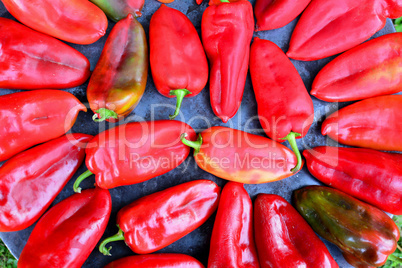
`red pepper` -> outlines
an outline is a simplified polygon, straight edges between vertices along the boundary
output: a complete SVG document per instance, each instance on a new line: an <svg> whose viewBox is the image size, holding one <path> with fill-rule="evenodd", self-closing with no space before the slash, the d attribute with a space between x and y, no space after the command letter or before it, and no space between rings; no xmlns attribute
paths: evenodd
<svg viewBox="0 0 402 268"><path fill-rule="evenodd" d="M288 148L267 138L251 134L238 130L224 127L216 126L203 131L199 135L197 141L186 140L186 133L181 136L182 142L188 146L194 148L194 157L196 162L200 168L218 177L228 180L242 183L255 184L265 183L280 180L295 174L290 170L297 164L297 158Z"/></svg>
<svg viewBox="0 0 402 268"><path fill-rule="evenodd" d="M66 88L78 86L84 83L88 78L90 74L90 63L86 57L76 50L60 41L41 33L35 31L10 19L0 18L0 44L1 50L0 63L0 88L21 89L62 88Z"/></svg>
<svg viewBox="0 0 402 268"><path fill-rule="evenodd" d="M322 135L327 135L331 138L343 144L380 150L398 151L402 151L402 140L399 135L402 131L402 95L390 95L367 99L348 106L330 115L322 124Z"/></svg>
<svg viewBox="0 0 402 268"><path fill-rule="evenodd" d="M22 151L35 145L58 137L66 133L74 124L79 111L86 111L86 107L73 95L67 92L56 90L36 90L34 91L16 93L0 96L0 120L3 124L0 128L0 161L3 161Z"/></svg>
<svg viewBox="0 0 402 268"><path fill-rule="evenodd" d="M166 97L177 97L177 103L175 113L169 117L173 120L179 113L182 101L185 96L190 97L196 96L205 86L208 80L208 64L204 50L196 29L188 18L184 14L179 11L162 4L160 8L154 13L150 21L149 31L150 45L150 62L153 80L158 91Z"/></svg>
<svg viewBox="0 0 402 268"><path fill-rule="evenodd" d="M103 10L108 17L115 22L119 21L122 19L126 18L129 13L139 18L143 14L140 14L144 4L144 0L89 0Z"/></svg>
<svg viewBox="0 0 402 268"><path fill-rule="evenodd" d="M262 268L277 267L285 268L304 267L319 267L323 268L338 267L325 245L299 213L284 199L278 195L268 194L259 194L255 200L254 209L254 224L255 236L259 259Z"/></svg>
<svg viewBox="0 0 402 268"><path fill-rule="evenodd" d="M105 14L97 6L86 0L32 0L28 1L22 0L1 0L8 11L18 20L30 28L68 42L79 44L90 44L95 42L106 33L108 23Z"/></svg>
<svg viewBox="0 0 402 268"><path fill-rule="evenodd" d="M256 31L263 31L275 29L280 28L286 25L295 19L307 7L311 0L300 0L296 1L288 0L257 0L254 7L254 12L257 20L256 27Z"/></svg>
<svg viewBox="0 0 402 268"><path fill-rule="evenodd" d="M109 35L97 64L89 82L87 90L87 97L92 111L95 113L94 118L95 121L101 121L111 119L119 119L119 116L124 116L130 113L136 106L139 102L144 92L147 80L148 68L148 50L145 33L141 24L130 14L124 19L118 22L114 27Z"/></svg>
<svg viewBox="0 0 402 268"><path fill-rule="evenodd" d="M81 194L75 194L57 204L48 211L38 222L32 232L20 256L18 263L18 268L26 268L30 267L35 268L45 267L70 268L82 266L101 237L107 225L111 211L111 198L108 190L97 188L83 191Z"/></svg>
<svg viewBox="0 0 402 268"><path fill-rule="evenodd" d="M159 254L139 255L126 257L112 262L108 264L105 268L131 268L135 267L148 268L204 268L204 266L197 260L190 256L182 254Z"/></svg>
<svg viewBox="0 0 402 268"><path fill-rule="evenodd" d="M276 141L282 142L288 140L298 159L297 165L291 171L297 171L301 168L302 162L301 156L296 143L296 138L303 138L307 133L314 120L314 110L313 103L301 78L296 69L291 62L279 47L269 40L263 40L256 37L251 47L250 66L250 72L253 86L258 106L258 116L263 129L268 136Z"/></svg>
<svg viewBox="0 0 402 268"><path fill-rule="evenodd" d="M180 165L188 156L190 149L180 142L180 134L184 132L194 139L196 136L194 130L188 125L179 121L162 120L160 121L136 122L121 125L103 132L94 137L88 145L86 151L86 165L89 170L84 173L78 178L74 185L74 191L79 192L81 188L78 187L81 181L93 174L96 174L96 185L105 189L142 182L166 173Z"/></svg>
<svg viewBox="0 0 402 268"><path fill-rule="evenodd" d="M303 13L296 26L293 32L287 54L290 58L309 61L320 59L334 55L350 49L363 42L385 26L386 18L397 18L402 16L402 2L399 0L313 0Z"/></svg>
<svg viewBox="0 0 402 268"><path fill-rule="evenodd" d="M247 192L244 188L242 184L234 182L228 182L223 188L220 199L211 239L208 263L208 268L246 267L259 267L257 252L255 247L253 231L253 219L252 202Z"/></svg>
<svg viewBox="0 0 402 268"><path fill-rule="evenodd" d="M313 83L311 94L322 100L332 102L338 102L353 101L383 95L391 94L399 92L402 86L402 74L399 70L399 65L402 64L402 33L394 33L379 37L375 39L362 44L344 53L328 64L318 73Z"/></svg>
<svg viewBox="0 0 402 268"><path fill-rule="evenodd" d="M218 206L220 188L214 182L207 180L197 180L181 184L153 194L143 197L124 207L117 213L117 223L119 230L117 234L102 241L99 247L100 252L106 255L110 255L110 248L105 247L107 243L115 241L124 240L131 250L138 254L145 254L154 252L167 246L178 240L199 227L211 216Z"/></svg>
<svg viewBox="0 0 402 268"><path fill-rule="evenodd" d="M209 6L203 14L201 27L203 44L210 63L210 96L212 108L215 114L225 123L236 114L242 99L248 68L250 48L250 44L254 30L254 21L252 5L248 0L241 0L240 1L231 3L220 3L216 5Z"/></svg>

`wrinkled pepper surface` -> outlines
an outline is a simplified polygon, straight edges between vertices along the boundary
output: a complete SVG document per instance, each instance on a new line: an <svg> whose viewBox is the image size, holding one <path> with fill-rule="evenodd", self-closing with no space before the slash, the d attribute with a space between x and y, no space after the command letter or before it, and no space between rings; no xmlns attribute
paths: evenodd
<svg viewBox="0 0 402 268"><path fill-rule="evenodd" d="M386 23L386 18L397 18L402 16L402 2L399 0L313 0L303 13L296 26L292 34L289 47L287 54L291 59L310 61L320 59L334 55L350 49L365 41L375 33L384 27Z"/></svg>
<svg viewBox="0 0 402 268"><path fill-rule="evenodd" d="M4 18L0 18L0 46L1 50L0 57L0 88L19 89L68 88L78 86L84 83L88 78L90 74L90 63L86 57L76 50L56 39L41 33L35 31L21 24L9 19Z"/></svg>
<svg viewBox="0 0 402 268"><path fill-rule="evenodd" d="M386 261L388 256L394 252L397 246L397 242L400 236L399 230L391 218L387 216L384 212L370 205L360 201L344 193L332 188L321 186L308 186L294 192L294 201L296 209L298 210L314 230L322 237L338 246L341 250L346 260L355 267L377 267L383 265Z"/></svg>
<svg viewBox="0 0 402 268"><path fill-rule="evenodd" d="M306 267L337 268L337 264L330 254L324 243L319 238L299 213L283 198L277 195L271 194L259 194L256 199L254 205L254 225L255 237L260 264L262 268L280 267L283 268Z"/></svg>
<svg viewBox="0 0 402 268"><path fill-rule="evenodd" d="M111 212L111 197L108 190L97 188L83 191L81 194L75 194L55 205L39 220L32 232L19 258L18 263L18 268L41 268L39 267L77 268L81 267L97 244L106 228Z"/></svg>
<svg viewBox="0 0 402 268"><path fill-rule="evenodd" d="M196 135L193 129L188 125L180 121L162 120L160 121L148 121L127 123L107 130L97 135L91 140L86 149L86 165L89 170L85 172L78 178L74 185L74 191L79 192L80 190L79 186L80 182L94 173L97 186L106 189L142 182L160 175L164 174L180 165L188 156L190 149L180 141L180 134L184 132L194 139Z"/></svg>
<svg viewBox="0 0 402 268"><path fill-rule="evenodd" d="M99 247L100 252L109 256L111 247L106 248L106 244L115 241L124 240L133 252L140 254L145 254L154 252L167 246L178 240L199 227L214 213L217 208L219 200L220 187L213 182L208 180L197 180L181 184L141 198L122 208L117 215L117 223L119 230L117 234L103 240Z"/></svg>
<svg viewBox="0 0 402 268"><path fill-rule="evenodd" d="M107 39L101 55L90 79L87 90L87 96L91 109L95 113L94 118L95 121L109 120L113 121L122 117L130 113L136 106L139 102L145 90L147 81L148 67L148 50L146 38L144 30L141 24L130 14L126 18L116 23Z"/></svg>
<svg viewBox="0 0 402 268"><path fill-rule="evenodd" d="M190 137L187 140L185 132L181 137L182 142L190 147L194 148L194 157L196 162L200 168L218 177L228 180L242 183L255 184L265 183L280 180L295 174L290 170L297 165L297 158L291 150L284 146L270 139L238 130L224 127L216 126L203 131L199 135L197 141L193 141Z"/></svg>
<svg viewBox="0 0 402 268"><path fill-rule="evenodd" d="M210 95L211 105L214 113L225 123L235 115L241 103L248 69L250 49L250 44L254 30L254 22L253 9L251 3L246 0L239 0L241 1L229 3L225 2L217 3L212 2L210 6L203 12L201 27L203 44L210 63Z"/></svg>
<svg viewBox="0 0 402 268"><path fill-rule="evenodd" d="M331 138L340 143L352 146L362 147L380 150L398 151L402 151L402 140L399 135L402 131L402 95L391 95L376 97L364 100L345 107L330 115L322 124L322 135L327 135Z"/></svg>
<svg viewBox="0 0 402 268"><path fill-rule="evenodd" d="M208 263L208 268L246 267L253 268L259 268L257 252L255 247L253 227L253 211L252 202L247 192L244 188L242 184L234 182L228 182L224 187L222 191L212 233Z"/></svg>
<svg viewBox="0 0 402 268"><path fill-rule="evenodd" d="M127 17L128 14L131 14L136 17L140 17L142 15L141 12L144 4L144 0L89 0L93 3L99 7L112 21L116 22Z"/></svg>
<svg viewBox="0 0 402 268"><path fill-rule="evenodd" d="M266 134L271 138L276 141L282 142L288 140L298 159L297 165L291 171L297 171L301 168L302 162L301 156L296 143L296 138L301 138L305 136L314 120L314 110L313 103L301 78L296 69L288 58L276 44L268 40L263 40L256 37L251 47L250 64L250 71L254 92L257 100L259 120Z"/></svg>
<svg viewBox="0 0 402 268"><path fill-rule="evenodd" d="M162 4L160 8L154 13L150 21L149 31L150 45L150 62L153 80L158 91L166 97L177 98L176 110L170 119L174 119L178 114L184 97L192 97L198 94L205 86L208 80L208 63L201 41L195 28L190 20L184 14L177 10Z"/></svg>
<svg viewBox="0 0 402 268"><path fill-rule="evenodd" d="M130 268L134 267L149 268L205 268L199 261L192 257L184 254L179 254L167 253L165 254L157 254L139 255L131 256L119 259L108 264L105 268Z"/></svg>
<svg viewBox="0 0 402 268"><path fill-rule="evenodd" d="M79 111L86 111L86 107L73 95L67 92L56 90L34 90L36 91L21 92L0 96L0 120L2 123L0 127L0 161L6 160L16 154L35 145L58 137L66 133L74 124Z"/></svg>
<svg viewBox="0 0 402 268"><path fill-rule="evenodd" d="M96 41L106 33L108 22L106 16L101 9L92 3L86 0L32 0L28 1L22 0L1 0L8 11L18 20L27 26L33 29L46 34L68 42L85 45L94 43Z"/></svg>

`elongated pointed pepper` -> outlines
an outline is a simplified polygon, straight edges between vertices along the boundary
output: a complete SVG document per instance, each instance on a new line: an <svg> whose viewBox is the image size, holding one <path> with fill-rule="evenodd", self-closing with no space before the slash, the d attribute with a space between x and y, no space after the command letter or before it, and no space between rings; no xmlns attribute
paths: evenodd
<svg viewBox="0 0 402 268"><path fill-rule="evenodd" d="M194 148L194 157L196 162L200 168L218 177L231 181L250 184L266 183L283 179L294 174L291 170L297 163L297 158L291 150L284 146L270 139L238 130L224 127L216 126L203 131L199 135L197 141L193 141L184 133L181 137L182 142L188 146Z"/></svg>
<svg viewBox="0 0 402 268"><path fill-rule="evenodd" d="M149 34L150 42L150 62L153 79L157 90L163 95L170 98L177 97L176 111L169 118L174 119L178 114L184 97L192 97L197 95L205 86L208 80L208 64L204 50L201 41L195 28L189 19L184 14L163 4L153 15L150 22Z"/></svg>
<svg viewBox="0 0 402 268"><path fill-rule="evenodd" d="M166 253L164 254L155 254L139 255L131 256L119 259L108 264L105 268L130 268L134 267L151 268L205 268L199 261L192 257L187 255L181 254Z"/></svg>
<svg viewBox="0 0 402 268"><path fill-rule="evenodd" d="M313 103L301 78L296 69L291 62L279 47L269 40L263 40L256 37L251 47L250 66L250 72L253 86L258 106L258 114L259 120L266 134L271 138L276 141L282 142L288 140L297 157L298 161L296 166L292 168L292 171L297 171L301 168L302 162L301 156L296 143L296 138L301 138L305 136L314 120L314 110Z"/></svg>
<svg viewBox="0 0 402 268"><path fill-rule="evenodd" d="M255 246L253 228L253 211L252 202L247 192L244 188L242 184L234 182L228 182L224 187L222 191L212 233L208 263L208 268L244 267L255 268L259 267L257 252Z"/></svg>
<svg viewBox="0 0 402 268"><path fill-rule="evenodd" d="M67 92L56 90L34 90L36 91L21 92L0 96L0 120L2 123L0 127L0 161L6 160L16 154L37 144L59 137L69 131L75 122L79 111L86 111L86 107L73 95Z"/></svg>
<svg viewBox="0 0 402 268"><path fill-rule="evenodd" d="M308 224L298 212L283 198L277 195L269 194L259 194L256 199L254 205L254 223L255 237L261 268L279 267L283 268L308 267L337 268L337 264L330 254L324 243L319 238Z"/></svg>
<svg viewBox="0 0 402 268"><path fill-rule="evenodd" d="M100 252L106 255L110 255L111 247L106 248L106 244L115 241L124 240L133 252L140 254L152 253L169 245L201 226L215 211L218 205L219 199L220 187L213 182L208 180L197 180L178 185L156 193L143 197L124 207L117 213L117 223L119 230L117 234L102 241L99 247Z"/></svg>
<svg viewBox="0 0 402 268"><path fill-rule="evenodd" d="M68 88L78 86L84 83L88 78L90 74L90 63L86 57L76 50L56 39L41 33L35 31L21 24L9 19L4 18L0 18L0 45L1 49L0 60L0 88L19 89Z"/></svg>
<svg viewBox="0 0 402 268"><path fill-rule="evenodd" d="M87 97L92 111L95 113L94 118L95 121L104 121L102 120L114 121L130 113L136 106L139 102L144 92L147 83L148 63L148 50L146 38L144 30L141 24L130 14L126 18L116 23L109 36L106 42L99 60L90 79L87 90Z"/></svg>
<svg viewBox="0 0 402 268"><path fill-rule="evenodd" d="M227 0L218 4L213 3L204 12L201 25L203 45L209 60L210 66L210 93L211 105L214 113L225 123L236 114L241 102L244 90L249 61L250 45L254 30L254 19L252 6L250 2L246 0L241 0L229 4Z"/></svg>
<svg viewBox="0 0 402 268"><path fill-rule="evenodd" d="M97 188L83 191L81 194L75 194L55 205L39 220L32 232L19 258L18 263L18 268L39 268L44 267L73 268L82 266L102 236L106 228L111 212L111 197L108 190Z"/></svg>
<svg viewBox="0 0 402 268"><path fill-rule="evenodd" d="M377 267L383 265L386 261L389 255L395 251L400 235L399 230L391 218L382 211L370 205L360 201L344 193L332 188L321 186L308 186L294 192L294 199L295 207L315 231L323 238L338 246L342 252L346 260L355 267Z"/></svg>
<svg viewBox="0 0 402 268"><path fill-rule="evenodd" d="M144 0L89 0L93 3L99 7L106 14L108 18L115 22L119 21L127 17L128 14L132 14L134 16L139 17L142 15L141 12L144 4Z"/></svg>
<svg viewBox="0 0 402 268"><path fill-rule="evenodd" d="M398 0L313 0L303 13L296 26L292 34L287 55L293 59L309 61L316 60L331 56L345 51L354 47L368 39L375 33L384 27L386 23L386 18L397 18L402 16L402 2Z"/></svg>
<svg viewBox="0 0 402 268"><path fill-rule="evenodd" d="M83 173L76 181L74 185L74 191L78 193L81 189L79 186L82 180L94 174L97 186L106 189L142 182L166 173L180 165L188 156L190 148L180 142L180 134L184 132L195 140L196 136L194 130L188 125L180 121L163 120L159 121L137 122L124 124L100 133L89 142L86 151L86 165L89 170Z"/></svg>
<svg viewBox="0 0 402 268"><path fill-rule="evenodd" d="M402 95L391 95L376 97L364 100L345 107L330 115L322 124L322 135L327 135L331 138L340 143L352 146L362 147L380 150L398 151L402 151L402 140L399 135L402 131Z"/></svg>

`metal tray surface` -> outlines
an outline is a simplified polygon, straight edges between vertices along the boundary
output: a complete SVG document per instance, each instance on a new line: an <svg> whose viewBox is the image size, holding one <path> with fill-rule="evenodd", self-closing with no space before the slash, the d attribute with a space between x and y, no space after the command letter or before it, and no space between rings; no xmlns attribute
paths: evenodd
<svg viewBox="0 0 402 268"><path fill-rule="evenodd" d="M209 85L197 96L184 100L180 115L175 119L186 122L199 132L211 126L221 125L265 136L258 121L256 100L251 85L250 75L248 74L241 106L235 117L225 124L214 115L210 105L209 92ZM102 239L116 233L116 215L120 208L143 196L192 180L207 179L214 181L221 187L226 182L198 168L191 153L185 162L175 169L163 175L139 184L115 188L110 190L113 205L111 217ZM148 81L144 95L139 104L125 121L157 120L168 119L168 115L174 112L175 99L169 99L159 94L155 87L149 70ZM179 240L157 252L164 253L182 253L190 255L207 265L209 249L209 243L215 217L215 213L201 227ZM280 181L256 185L244 185L253 200L258 193L278 194L291 202L291 192L304 186L321 184L313 178L305 166L298 174ZM297 141L299 147L301 151L305 148L327 145L337 145L334 141L321 135L320 130L321 124L325 116L350 103L327 103L313 97L315 116L314 122L305 138ZM121 241L112 243L112 256L103 256L96 247L82 267L102 267L114 260L135 254ZM179 10L188 16L200 35L202 14L208 5L207 0L198 6L194 0L177 0L167 5ZM310 92L313 79L321 68L335 57L330 57L319 61L305 62L292 60L307 88ZM86 113L80 113L72 131L94 135L116 125L112 123L94 123L91 118L93 114L90 110ZM288 48L290 37L298 18L280 29L255 33L254 36L273 41L286 52ZM0 237L5 243L14 256L18 258L34 226L18 232L0 233ZM87 46L73 44L69 44L85 55L91 63L91 71L95 67L107 37L114 24L110 19L107 34L95 43ZM138 19L148 36L149 22L153 13L158 9L161 4L155 0L147 0L142 11L143 16ZM86 168L84 163L51 205L52 206L73 194L73 182ZM337 247L328 242L324 242L340 267L351 267L344 259ZM86 94L87 83L78 87L65 90L72 93L83 103L87 103ZM392 22L388 20L386 26L372 37L395 32ZM14 19L6 10L4 6L0 1L0 16ZM93 177L81 183L83 189L93 187L94 181ZM0 89L0 95L13 93L18 90ZM251 0L252 5L256 0Z"/></svg>

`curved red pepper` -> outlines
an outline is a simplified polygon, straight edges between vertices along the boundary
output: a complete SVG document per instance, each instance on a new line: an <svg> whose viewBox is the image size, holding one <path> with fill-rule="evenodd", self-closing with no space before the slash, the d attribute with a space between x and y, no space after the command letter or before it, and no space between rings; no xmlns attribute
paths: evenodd
<svg viewBox="0 0 402 268"><path fill-rule="evenodd" d="M382 36L362 44L344 53L329 63L318 73L313 83L312 89L310 93L319 99L331 102L338 102L353 101L382 95L386 95L396 93L400 91L402 86L402 74L399 70L402 60L402 33L394 33Z"/></svg>
<svg viewBox="0 0 402 268"><path fill-rule="evenodd" d="M208 268L246 267L253 268L259 268L257 252L255 247L253 231L253 212L251 199L241 183L229 182L223 188L220 199L217 213L212 233L208 263Z"/></svg>
<svg viewBox="0 0 402 268"><path fill-rule="evenodd" d="M208 64L204 50L201 41L195 28L189 19L184 14L163 4L153 15L150 21L149 31L150 45L150 62L153 80L158 91L166 97L177 97L177 103L175 112L169 119L174 119L179 113L182 101L184 97L192 97L198 94L205 86L208 80Z"/></svg>
<svg viewBox="0 0 402 268"><path fill-rule="evenodd" d="M103 10L108 17L115 22L119 21L122 19L126 18L129 13L136 17L140 17L142 15L141 12L144 4L144 0L89 0Z"/></svg>
<svg viewBox="0 0 402 268"><path fill-rule="evenodd" d="M0 88L21 89L62 88L68 88L78 86L84 83L88 78L90 74L90 63L86 57L76 50L58 40L41 33L35 31L23 25L9 19L4 18L0 18L0 46L1 50L0 59Z"/></svg>
<svg viewBox="0 0 402 268"><path fill-rule="evenodd" d="M196 136L194 130L188 125L179 121L162 120L160 121L136 122L121 125L103 132L94 137L88 145L86 151L86 165L89 170L80 176L74 184L74 191L79 192L81 188L78 187L81 181L94 173L96 176L96 185L105 189L142 182L166 173L180 165L187 157L191 149L182 144L180 140L180 134L184 132L195 139Z"/></svg>
<svg viewBox="0 0 402 268"><path fill-rule="evenodd" d="M144 30L141 24L130 14L124 19L118 22L114 27L109 35L97 64L90 79L87 90L87 97L92 111L95 113L94 120L98 121L119 119L119 116L124 116L130 113L136 106L139 102L144 92L147 83L148 65L148 50L146 38Z"/></svg>
<svg viewBox="0 0 402 268"><path fill-rule="evenodd" d="M288 148L267 138L251 134L239 130L217 126L207 129L200 133L197 141L187 140L185 133L181 137L182 142L190 147L194 148L194 157L196 162L200 168L218 177L228 180L243 183L254 184L265 183L283 179L294 174L291 170L297 163L297 158Z"/></svg>
<svg viewBox="0 0 402 268"><path fill-rule="evenodd" d="M253 86L258 106L258 117L263 129L268 136L276 141L282 142L288 140L297 157L298 161L296 166L291 170L296 171L300 169L302 164L301 156L296 143L296 138L301 138L305 136L314 120L314 110L313 103L301 78L296 69L291 62L279 47L269 40L263 40L256 37L251 47L250 66L250 72Z"/></svg>
<svg viewBox="0 0 402 268"><path fill-rule="evenodd" d="M79 44L90 44L95 42L106 33L108 23L105 14L97 6L86 0L32 0L28 1L22 0L1 0L8 11L18 20L29 27L38 31L68 42Z"/></svg>
<svg viewBox="0 0 402 268"><path fill-rule="evenodd" d="M241 0L240 1L231 3L221 3L217 5L209 6L205 11L202 18L202 37L204 48L208 57L210 65L210 96L212 108L215 114L225 123L236 114L242 99L248 69L250 45L254 30L254 19L252 6L249 1Z"/></svg>
<svg viewBox="0 0 402 268"><path fill-rule="evenodd" d="M23 268L33 267L38 268L53 267L64 268L81 267L97 244L107 226L111 211L111 197L108 190L97 188L83 191L81 194L75 194L55 205L39 220L32 232L22 252L18 261L18 267Z"/></svg>
<svg viewBox="0 0 402 268"><path fill-rule="evenodd" d="M287 54L290 58L309 61L320 59L334 55L350 49L363 42L385 26L386 18L397 18L402 16L402 2L398 0L313 0L303 13L296 26L293 32Z"/></svg>
<svg viewBox="0 0 402 268"><path fill-rule="evenodd" d="M299 213L284 199L278 195L268 194L259 194L255 200L254 209L254 224L255 236L259 259L262 268L279 267L283 268L306 267L318 267L325 268L338 267L325 245Z"/></svg>
<svg viewBox="0 0 402 268"><path fill-rule="evenodd" d="M398 151L402 151L402 140L399 135L402 131L402 95L390 95L367 99L348 106L330 115L322 124L322 135L327 135L331 138L343 144L380 150Z"/></svg>
<svg viewBox="0 0 402 268"><path fill-rule="evenodd" d="M58 137L66 133L74 124L79 111L86 111L86 107L73 95L67 92L56 90L37 90L33 91L16 93L0 96L0 120L2 123L0 129L0 161L6 160L12 156L32 146Z"/></svg>
<svg viewBox="0 0 402 268"><path fill-rule="evenodd" d="M218 206L220 187L213 182L208 180L197 180L178 185L167 189L141 198L126 206L119 211L117 215L117 224L120 230L117 234L102 241L99 250L105 255L110 255L110 248L105 247L107 243L115 241L124 240L131 250L138 254L145 254L154 252L165 247L178 240L199 227L212 215Z"/></svg>
<svg viewBox="0 0 402 268"><path fill-rule="evenodd" d="M105 268L131 268L135 267L148 268L205 268L199 261L192 257L187 255L181 254L176 254L170 253L168 254L157 254L141 255L131 256L119 259L108 264Z"/></svg>

